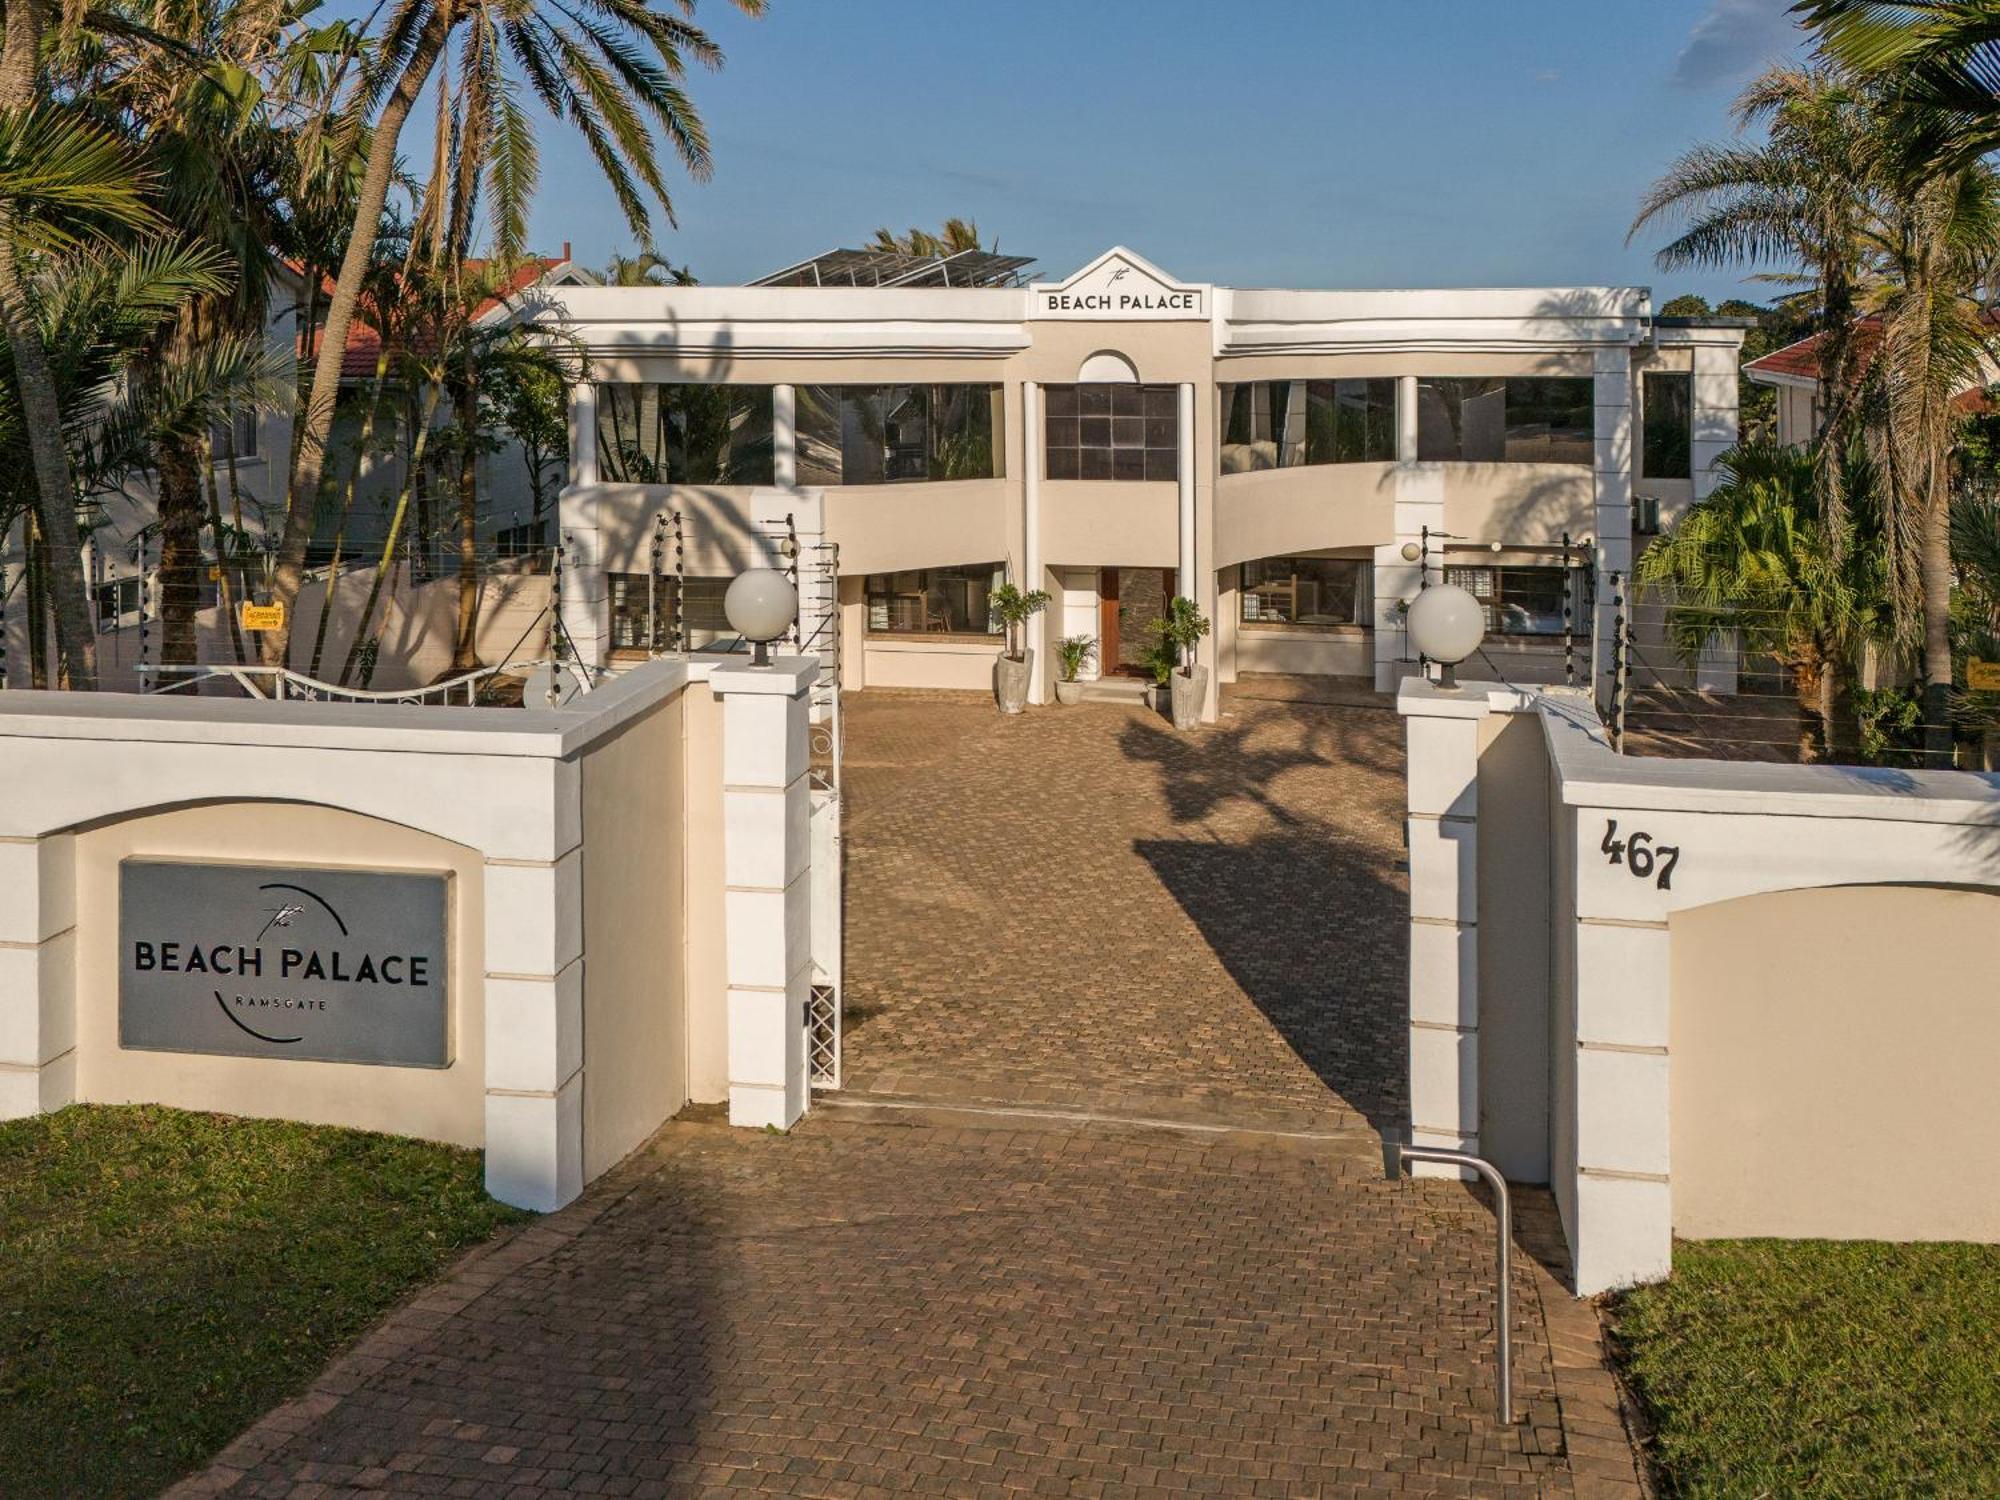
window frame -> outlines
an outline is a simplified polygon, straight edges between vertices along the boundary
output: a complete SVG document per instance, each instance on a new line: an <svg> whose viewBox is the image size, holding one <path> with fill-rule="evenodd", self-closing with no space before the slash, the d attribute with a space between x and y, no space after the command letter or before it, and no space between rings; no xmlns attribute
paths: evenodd
<svg viewBox="0 0 2000 1500"><path fill-rule="evenodd" d="M1649 479L1692 480L1693 371L1667 370L1643 370L1640 385L1641 411L1640 476ZM1654 393L1656 381L1673 381L1683 393L1680 431L1673 436L1677 451L1677 469L1655 467L1656 438Z"/></svg>
<svg viewBox="0 0 2000 1500"><path fill-rule="evenodd" d="M1320 636L1366 633L1372 629L1373 597L1373 559L1305 554L1282 554L1248 560L1237 566L1237 629L1259 634L1293 633ZM1352 569L1352 618L1342 621L1302 621L1298 620L1299 563L1343 565ZM1251 583L1250 570L1278 563L1292 564L1285 592L1290 596L1289 620L1254 618L1249 612L1253 599L1262 600L1274 592L1265 582Z"/></svg>
<svg viewBox="0 0 2000 1500"><path fill-rule="evenodd" d="M1377 376L1220 382L1218 467L1222 477L1284 469L1396 461L1396 377ZM1348 431L1343 416L1353 397L1360 397L1355 419L1359 433ZM1343 449L1357 436L1360 452L1342 457ZM1231 469L1232 451L1251 460ZM1284 419L1280 422L1278 390L1284 387ZM1269 462L1258 462L1262 446L1270 447ZM1296 404L1296 436L1291 412ZM1248 434L1231 439L1231 431Z"/></svg>
<svg viewBox="0 0 2000 1500"><path fill-rule="evenodd" d="M1165 383L1083 382L1043 386L1044 411L1041 453L1035 457L1049 482L1178 482L1181 435L1179 386Z"/></svg>
<svg viewBox="0 0 2000 1500"><path fill-rule="evenodd" d="M1417 414L1418 460L1426 462L1485 464L1528 464L1589 470L1595 463L1594 377L1587 375L1525 375L1469 376L1442 375L1417 377ZM1536 424L1516 419L1515 387L1560 385L1577 387L1571 409L1580 408L1587 418L1581 427L1545 425L1541 441L1551 446L1559 443L1575 449L1575 457L1540 456L1512 451L1535 440L1530 431ZM1465 410L1470 401L1487 399L1497 394L1501 402L1497 455L1467 457ZM1447 414L1451 452L1442 452L1436 420L1426 421L1426 412L1437 409L1426 397L1436 397Z"/></svg>
<svg viewBox="0 0 2000 1500"><path fill-rule="evenodd" d="M867 638L889 640L929 640L943 643L990 642L1004 640L1004 628L990 611L991 592L1005 580L1005 562L999 561L915 569L898 569L864 575L862 594L864 628ZM982 631L969 629L933 628L929 621L929 597L936 588L953 583L975 582L978 575L984 575L988 594L987 628ZM917 599L925 618L920 627L875 624L878 599L886 614L898 600ZM895 588L895 580L911 576L917 580L913 590ZM878 581L887 581L887 587L877 588ZM957 575L942 579L935 575Z"/></svg>
<svg viewBox="0 0 2000 1500"><path fill-rule="evenodd" d="M855 384L795 384L794 437L798 483L804 487L836 488L999 479L1006 478L1004 388L998 382L904 382ZM874 448L873 460L862 466L862 477L850 476L850 449ZM967 444L963 457L954 461L947 450L954 442ZM908 438L903 429L918 425L919 436Z"/></svg>
<svg viewBox="0 0 2000 1500"><path fill-rule="evenodd" d="M1566 606L1570 619L1570 628L1573 632L1579 624L1578 569L1558 563L1454 562L1447 560L1442 566L1442 582L1465 588L1481 604L1489 639L1533 641L1561 640L1565 632L1560 616ZM1511 605L1525 609L1507 596L1507 574L1550 573L1560 577L1560 598L1555 626L1548 630L1509 630L1500 627L1501 611ZM1465 580L1468 574L1492 574L1494 581L1489 595Z"/></svg>
<svg viewBox="0 0 2000 1500"><path fill-rule="evenodd" d="M761 487L775 483L775 386L767 384L712 383L693 381L597 381L597 469L601 482L675 486ZM695 472L695 418L713 415L692 411L689 393L716 393L722 401L719 428L724 440L712 453L704 452L703 472ZM618 392L632 391L635 456L614 446L621 422ZM663 438L657 454L645 450L646 390L662 392L653 420ZM739 448L736 439L739 409L746 437ZM638 469L635 459L653 470L651 478ZM711 470L705 460L718 460Z"/></svg>
<svg viewBox="0 0 2000 1500"><path fill-rule="evenodd" d="M649 573L607 572L608 650L613 659L630 660L637 656L649 656L656 650L667 653L677 625L690 637L697 632L709 634L710 640L692 645L684 639L682 651L700 651L718 639L738 640L738 633L729 627L721 611L721 597L732 579L723 576L659 574L653 605L658 646L647 643L621 644L621 625L634 624L643 628L648 612L644 602L647 589L655 577ZM700 620L689 620L681 614L681 582L701 588ZM628 602L626 594L637 594Z"/></svg>

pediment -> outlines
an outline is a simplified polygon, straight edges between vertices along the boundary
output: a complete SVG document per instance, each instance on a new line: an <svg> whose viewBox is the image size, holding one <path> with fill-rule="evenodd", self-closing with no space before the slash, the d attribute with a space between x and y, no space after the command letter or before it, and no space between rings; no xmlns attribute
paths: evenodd
<svg viewBox="0 0 2000 1500"><path fill-rule="evenodd" d="M1120 246L1106 251L1060 284L1038 283L1031 287L1034 318L1100 320L1204 319L1209 316L1209 288L1205 285L1180 282L1132 251Z"/></svg>

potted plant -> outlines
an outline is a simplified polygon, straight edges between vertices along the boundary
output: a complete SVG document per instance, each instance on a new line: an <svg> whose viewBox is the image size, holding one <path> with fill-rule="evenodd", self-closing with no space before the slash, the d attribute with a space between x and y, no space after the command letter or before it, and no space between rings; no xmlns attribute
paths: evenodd
<svg viewBox="0 0 2000 1500"><path fill-rule="evenodd" d="M1208 669L1194 660L1197 643L1210 632L1211 624L1192 599L1177 595L1170 600L1166 618L1152 622L1161 639L1158 654L1166 663L1172 721L1177 729L1185 730L1197 726L1207 686ZM1161 668L1155 663L1156 679Z"/></svg>
<svg viewBox="0 0 2000 1500"><path fill-rule="evenodd" d="M1056 684L1056 696L1059 703L1069 706L1080 701L1082 683L1078 680L1080 672L1096 655L1096 640L1092 636L1080 634L1061 638L1058 643L1059 674Z"/></svg>
<svg viewBox="0 0 2000 1500"><path fill-rule="evenodd" d="M1019 714L1024 708L1033 667L1034 651L1026 645L1026 623L1050 603L1050 595L1044 590L1022 591L1010 582L992 591L989 600L990 615L1003 626L1005 641L995 669L995 692L1002 713Z"/></svg>

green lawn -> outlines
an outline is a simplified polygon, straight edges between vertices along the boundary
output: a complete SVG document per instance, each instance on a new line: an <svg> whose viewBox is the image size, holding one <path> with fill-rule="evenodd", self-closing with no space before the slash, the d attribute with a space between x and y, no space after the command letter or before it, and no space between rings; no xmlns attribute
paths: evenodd
<svg viewBox="0 0 2000 1500"><path fill-rule="evenodd" d="M484 1196L477 1153L353 1131L135 1107L82 1106L0 1126L0 1497L148 1496L210 1456L260 1413L302 1390L333 1355L393 1304L439 1272L463 1248L519 1215Z"/></svg>
<svg viewBox="0 0 2000 1500"><path fill-rule="evenodd" d="M1672 1281L1625 1294L1615 1309L1623 1365L1656 1427L1655 1468L1666 1496L1743 1497L2000 1496L2000 1246L1748 1240L1677 1244ZM1992 1185L1968 1182L1967 1191L1990 1191Z"/></svg>

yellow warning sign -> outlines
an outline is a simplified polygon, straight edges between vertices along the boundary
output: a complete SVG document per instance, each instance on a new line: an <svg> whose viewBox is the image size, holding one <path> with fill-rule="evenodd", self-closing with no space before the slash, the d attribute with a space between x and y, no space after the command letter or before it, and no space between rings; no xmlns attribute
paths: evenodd
<svg viewBox="0 0 2000 1500"><path fill-rule="evenodd" d="M251 632L283 630L285 619L284 605L278 603L261 605L245 602L240 609L240 621L242 629Z"/></svg>
<svg viewBox="0 0 2000 1500"><path fill-rule="evenodd" d="M1967 684L1970 689L1981 691L2000 692L2000 662L1991 662L1971 657L1967 664Z"/></svg>

